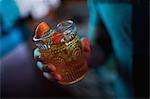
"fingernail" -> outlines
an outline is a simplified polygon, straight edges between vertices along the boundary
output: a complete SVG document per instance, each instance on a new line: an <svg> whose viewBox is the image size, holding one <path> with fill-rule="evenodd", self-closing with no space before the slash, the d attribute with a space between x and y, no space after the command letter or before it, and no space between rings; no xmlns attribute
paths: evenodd
<svg viewBox="0 0 150 99"><path fill-rule="evenodd" d="M39 61L38 61L36 66L41 70L42 70L43 66L43 64Z"/></svg>
<svg viewBox="0 0 150 99"><path fill-rule="evenodd" d="M37 56L41 56L41 54L38 48L37 47L34 51L34 55L35 59Z"/></svg>
<svg viewBox="0 0 150 99"><path fill-rule="evenodd" d="M49 73L45 72L43 72L43 76L48 79L50 80L51 79L51 75Z"/></svg>

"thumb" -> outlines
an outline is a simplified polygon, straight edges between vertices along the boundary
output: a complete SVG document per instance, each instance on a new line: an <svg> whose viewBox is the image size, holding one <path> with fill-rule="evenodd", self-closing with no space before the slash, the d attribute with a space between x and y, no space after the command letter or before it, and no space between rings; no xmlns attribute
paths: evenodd
<svg viewBox="0 0 150 99"><path fill-rule="evenodd" d="M91 53L90 42L88 38L82 38L81 41L82 46L83 50L83 53L86 59L89 59Z"/></svg>
<svg viewBox="0 0 150 99"><path fill-rule="evenodd" d="M88 38L82 38L81 41L82 47L85 52L89 53L91 50L90 46L90 42Z"/></svg>

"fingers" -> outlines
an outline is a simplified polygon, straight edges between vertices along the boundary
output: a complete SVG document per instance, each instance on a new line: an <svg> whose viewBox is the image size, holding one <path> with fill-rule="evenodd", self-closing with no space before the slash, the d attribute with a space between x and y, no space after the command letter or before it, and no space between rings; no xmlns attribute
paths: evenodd
<svg viewBox="0 0 150 99"><path fill-rule="evenodd" d="M60 74L56 74L55 76L56 80L60 81L61 79L62 81L62 76Z"/></svg>
<svg viewBox="0 0 150 99"><path fill-rule="evenodd" d="M62 76L61 75L56 73L56 67L52 64L46 65L48 64L44 64L42 57L41 59L41 54L38 48L37 47L34 51L34 59L36 60L36 64L37 68L43 72L43 76L49 80L53 79L58 80L62 80Z"/></svg>
<svg viewBox="0 0 150 99"><path fill-rule="evenodd" d="M54 65L50 64L48 65L43 67L42 71L45 72L55 72L56 71L56 67Z"/></svg>
<svg viewBox="0 0 150 99"><path fill-rule="evenodd" d="M91 51L90 46L90 42L88 38L82 38L81 40L82 46L84 51L89 52Z"/></svg>
<svg viewBox="0 0 150 99"><path fill-rule="evenodd" d="M53 72L49 73L45 72L43 72L43 76L49 80L54 79L59 81L62 80L62 76L60 74L56 74ZM53 76L53 77L52 78L52 76Z"/></svg>
<svg viewBox="0 0 150 99"><path fill-rule="evenodd" d="M52 64L51 64L46 67L46 68L51 75L51 77L52 75L54 79L58 80L62 80L62 76L60 74L56 73L56 67Z"/></svg>
<svg viewBox="0 0 150 99"><path fill-rule="evenodd" d="M35 61L39 61L44 62L41 56L41 54L38 48L37 47L34 51L34 57Z"/></svg>
<svg viewBox="0 0 150 99"><path fill-rule="evenodd" d="M58 81L62 80L62 76L59 74L53 72L49 73L52 75L54 79Z"/></svg>
<svg viewBox="0 0 150 99"><path fill-rule="evenodd" d="M44 66L45 66L43 63L41 56L41 54L38 48L37 47L34 51L34 60L35 58L37 68L41 70L42 71Z"/></svg>
<svg viewBox="0 0 150 99"><path fill-rule="evenodd" d="M43 71L44 65L42 62L38 61L37 61L36 65L39 70Z"/></svg>
<svg viewBox="0 0 150 99"><path fill-rule="evenodd" d="M45 72L43 72L43 76L49 80L54 79L58 81L62 80L62 76L60 74L56 74L53 72L49 73Z"/></svg>
<svg viewBox="0 0 150 99"><path fill-rule="evenodd" d="M62 76L61 75L56 73L56 67L53 65L52 64L48 65L42 64L42 62L38 61L37 63L37 67L43 72L43 76L49 80L51 79L60 80L58 81L62 80Z"/></svg>
<svg viewBox="0 0 150 99"><path fill-rule="evenodd" d="M37 68L43 72L43 76L49 80L53 79L52 78L49 72L49 69L47 67L49 66L44 65L42 62L38 61L37 60L37 65L36 63Z"/></svg>
<svg viewBox="0 0 150 99"><path fill-rule="evenodd" d="M49 73L45 72L43 72L43 76L49 80L53 79L52 78L52 77Z"/></svg>
<svg viewBox="0 0 150 99"><path fill-rule="evenodd" d="M52 64L51 64L48 66L52 72L55 72L56 71L56 67Z"/></svg>
<svg viewBox="0 0 150 99"><path fill-rule="evenodd" d="M44 62L42 58L41 59L41 54L38 48L37 47L34 51L34 60L35 58L37 68L41 70L42 72L43 70L43 68L46 67L46 63L45 65Z"/></svg>
<svg viewBox="0 0 150 99"><path fill-rule="evenodd" d="M89 59L89 57L91 53L90 43L89 39L85 38L83 38L82 37L81 42L83 49L83 53L86 59Z"/></svg>
<svg viewBox="0 0 150 99"><path fill-rule="evenodd" d="M41 54L38 48L37 47L34 51L34 58L39 57Z"/></svg>

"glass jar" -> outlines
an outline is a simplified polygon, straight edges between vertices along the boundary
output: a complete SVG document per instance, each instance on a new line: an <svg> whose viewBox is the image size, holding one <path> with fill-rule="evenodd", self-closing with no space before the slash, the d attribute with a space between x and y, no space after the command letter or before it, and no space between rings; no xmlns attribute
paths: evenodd
<svg viewBox="0 0 150 99"><path fill-rule="evenodd" d="M35 33L35 35L33 38L33 40L37 46L38 47L39 47L41 53L41 57L43 57L45 61L44 62L45 64L49 64L49 63L53 64L56 68L56 72L55 73L59 74L62 76L62 80L57 82L64 85L72 84L76 82L77 82L83 78L87 70L87 63L84 56L80 39L77 33L77 30L75 25L72 20L68 20L66 21L60 22L55 28L55 29L48 30L48 32L45 32L40 38L36 38L36 35L39 33Z"/></svg>

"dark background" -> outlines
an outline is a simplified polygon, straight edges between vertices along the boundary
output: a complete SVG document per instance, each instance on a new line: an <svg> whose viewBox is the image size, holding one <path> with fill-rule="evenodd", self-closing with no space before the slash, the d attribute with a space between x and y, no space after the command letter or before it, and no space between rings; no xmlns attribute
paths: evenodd
<svg viewBox="0 0 150 99"><path fill-rule="evenodd" d="M16 97L14 98L21 97L28 97L32 98L38 97L36 98L43 97L74 97L74 95L63 87L55 83L56 82L48 81L47 79L43 78L42 73L35 67L35 63L33 57L33 50L35 47L33 42L32 41L31 37L33 36L34 30L37 25L41 20L37 20L36 21L31 18L31 16L28 17L17 21L16 25L20 26L24 26L24 24L26 28L22 28L22 30L29 31L32 33L28 35L26 32L22 35L27 36L25 39L25 43L20 44L17 48L17 50L12 50L12 52L7 53L0 61L1 69L0 73L1 77L1 97L5 98ZM147 0L135 0L131 3L133 3L133 22L132 26L133 30L133 41L134 43L133 60L134 66L133 64L134 83L133 81L135 96L137 98L148 98L149 96L149 1ZM42 19L42 21L45 21L50 23L48 24L54 25L60 21L66 19L70 18L72 19L77 23L78 31L82 37L83 36L87 33L88 17L88 12L84 11L87 10L86 1L82 0L75 2L72 0L69 2L62 2L67 6L62 6L58 9L62 9L55 12L49 13L49 15ZM56 21L49 20L49 17L54 18L52 19ZM75 8L71 6L71 4L75 4ZM6 36L6 33L1 34ZM68 13L68 12L72 12L73 13ZM74 10L77 9L79 10ZM102 61L104 60L103 58Z"/></svg>
<svg viewBox="0 0 150 99"><path fill-rule="evenodd" d="M134 63L134 77L135 93L136 97L149 97L149 2L148 0L142 1L144 0L139 1L139 0L136 1L137 0L133 1L134 6L133 7L133 31L134 49L134 57L133 55Z"/></svg>

